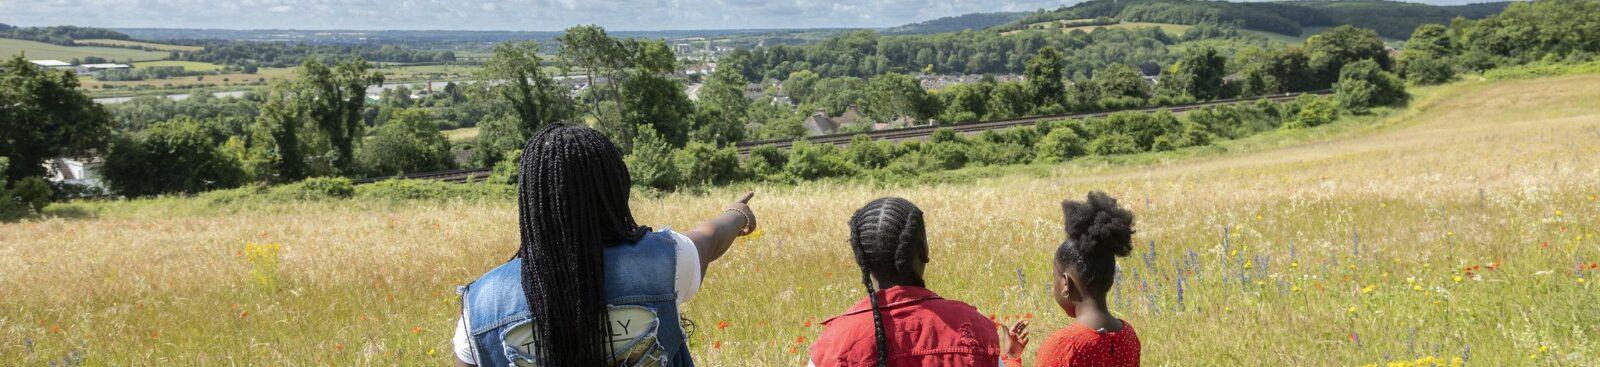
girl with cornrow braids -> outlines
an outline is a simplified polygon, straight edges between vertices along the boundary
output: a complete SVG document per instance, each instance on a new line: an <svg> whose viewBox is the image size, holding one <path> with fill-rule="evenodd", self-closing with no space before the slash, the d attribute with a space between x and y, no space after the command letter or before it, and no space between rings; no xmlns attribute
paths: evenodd
<svg viewBox="0 0 1600 367"><path fill-rule="evenodd" d="M696 294L708 266L726 252L736 238L756 230L755 216L747 204L754 194L750 192L689 232L657 231L637 224L629 207L630 177L619 150L602 134L585 126L557 123L541 129L527 142L520 160L518 205L521 244L511 259L461 289L462 315L453 341L457 366L531 366L554 367L627 366L693 366L678 306Z"/></svg>
<svg viewBox="0 0 1600 367"><path fill-rule="evenodd" d="M927 288L923 276L926 265L930 260L922 211L909 201L899 198L880 198L857 210L850 220L850 244L857 264L862 270L862 280L867 296L843 314L822 322L825 329L812 346L809 354L811 365L822 367L845 366L906 367L913 366L996 366L1000 364L999 341L995 324L968 304L942 298Z"/></svg>

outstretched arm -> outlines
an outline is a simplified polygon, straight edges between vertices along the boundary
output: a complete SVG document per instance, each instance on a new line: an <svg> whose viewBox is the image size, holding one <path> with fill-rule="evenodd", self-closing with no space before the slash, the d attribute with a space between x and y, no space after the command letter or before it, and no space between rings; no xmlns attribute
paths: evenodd
<svg viewBox="0 0 1600 367"><path fill-rule="evenodd" d="M755 193L751 192L745 194L742 198L730 204L717 216L699 224L693 229L683 234L697 246L701 264L701 273L702 279L710 264L725 254L736 238L753 232L756 228L756 216L747 204Z"/></svg>

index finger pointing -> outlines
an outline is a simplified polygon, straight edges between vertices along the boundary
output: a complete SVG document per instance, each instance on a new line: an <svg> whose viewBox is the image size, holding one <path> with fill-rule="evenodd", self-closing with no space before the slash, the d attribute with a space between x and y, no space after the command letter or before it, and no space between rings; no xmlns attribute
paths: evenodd
<svg viewBox="0 0 1600 367"><path fill-rule="evenodd" d="M743 196L739 199L736 201L740 203L747 204L753 198L754 194L753 190L752 192L748 192Z"/></svg>

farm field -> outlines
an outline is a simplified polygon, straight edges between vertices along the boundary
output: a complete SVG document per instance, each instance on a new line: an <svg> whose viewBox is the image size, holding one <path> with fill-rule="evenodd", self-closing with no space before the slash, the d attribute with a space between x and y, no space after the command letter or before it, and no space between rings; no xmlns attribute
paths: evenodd
<svg viewBox="0 0 1600 367"><path fill-rule="evenodd" d="M1106 190L1137 214L1134 255L1119 260L1124 273L1113 293L1112 311L1135 326L1142 340L1145 365L1358 365L1433 358L1462 359L1469 365L1600 365L1600 296L1593 277L1600 272L1600 168L1600 74L1417 87L1411 107L1305 130L1282 131L1176 152L997 169L973 168L953 173L947 183L908 186L829 182L784 186L737 187L633 199L634 214L644 224L688 228L746 190L754 190L763 234L742 240L709 270L701 291L684 310L695 326L691 345L698 363L707 366L804 366L806 346L821 332L820 323L865 295L847 243L846 221L856 207L878 196L906 196L925 210L931 251L927 284L943 296L968 302L1003 322L1032 319L1035 332L1028 360L1047 334L1071 322L1048 297L1048 257L1062 238L1060 200ZM392 201L360 198L334 201L221 203L193 197L58 205L53 211L64 216L0 226L0 355L29 366L74 359L88 365L413 365L449 363L452 324L460 310L452 290L505 260L517 246L515 201L508 197L497 200Z"/></svg>
<svg viewBox="0 0 1600 367"><path fill-rule="evenodd" d="M83 76L79 78L81 88L94 92L118 89L179 89L197 87L263 85L275 80L284 80L294 78L293 68L260 68L256 74L234 73L165 79L150 79L135 81L100 81L88 76Z"/></svg>
<svg viewBox="0 0 1600 367"><path fill-rule="evenodd" d="M0 55L9 58L19 54L25 53L27 59L33 60L50 59L64 61L92 56L105 58L115 62L124 62L128 60L138 61L159 60L167 57L169 53L138 50L123 48L88 46L64 46L32 41L12 39L0 39Z"/></svg>
<svg viewBox="0 0 1600 367"><path fill-rule="evenodd" d="M171 66L181 66L190 71L208 71L221 70L224 66L216 64L204 62L188 61L161 60L161 61L138 62L131 65L135 68Z"/></svg>
<svg viewBox="0 0 1600 367"><path fill-rule="evenodd" d="M142 48L155 51L162 51L166 52L175 51L186 52L199 51L205 48L197 46L172 45L157 43L126 40L106 39L89 39L87 40L75 40L74 43L78 44L130 48Z"/></svg>
<svg viewBox="0 0 1600 367"><path fill-rule="evenodd" d="M442 131L451 143L456 143L476 138L480 132L480 127L470 127L468 128L460 128Z"/></svg>

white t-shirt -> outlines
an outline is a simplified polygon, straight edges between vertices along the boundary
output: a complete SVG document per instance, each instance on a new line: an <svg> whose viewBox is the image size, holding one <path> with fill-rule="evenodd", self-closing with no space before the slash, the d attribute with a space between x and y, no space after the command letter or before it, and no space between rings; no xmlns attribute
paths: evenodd
<svg viewBox="0 0 1600 367"><path fill-rule="evenodd" d="M702 280L701 267L698 249L690 239L682 234L675 231L670 231L674 239L677 261L675 270L674 287L677 296L676 303L681 304L688 302L699 290ZM458 320L453 339L453 348L457 359L470 364L477 362L476 353L469 341L470 337L465 320Z"/></svg>

